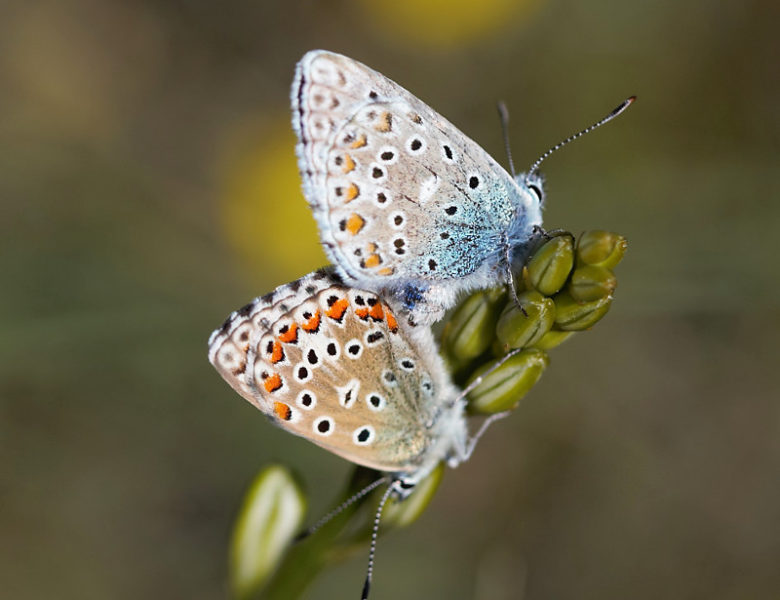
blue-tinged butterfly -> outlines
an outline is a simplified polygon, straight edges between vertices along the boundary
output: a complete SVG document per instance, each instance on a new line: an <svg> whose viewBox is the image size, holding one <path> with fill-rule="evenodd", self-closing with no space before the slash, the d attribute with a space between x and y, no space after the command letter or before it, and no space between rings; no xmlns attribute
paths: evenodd
<svg viewBox="0 0 780 600"><path fill-rule="evenodd" d="M546 152L526 174L510 175L486 151L414 95L381 74L348 57L321 50L308 51L297 66L291 92L294 129L298 137L297 153L304 193L318 223L322 244L344 280L358 288L384 293L416 322L435 322L454 303L459 292L512 281L512 262L524 256L528 243L541 230L544 193L538 166L553 150L619 115L634 99L630 97L604 119Z"/></svg>

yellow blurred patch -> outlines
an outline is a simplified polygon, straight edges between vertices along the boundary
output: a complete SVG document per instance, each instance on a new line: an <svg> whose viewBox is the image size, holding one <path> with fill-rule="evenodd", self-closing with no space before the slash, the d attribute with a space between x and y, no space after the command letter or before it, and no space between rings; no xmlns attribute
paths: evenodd
<svg viewBox="0 0 780 600"><path fill-rule="evenodd" d="M236 134L229 140L223 164L224 190L221 205L222 222L227 239L238 254L255 273L269 279L293 278L328 263L320 244L316 225L303 195L294 149L296 141L285 114L271 129L250 126L236 128Z"/></svg>
<svg viewBox="0 0 780 600"><path fill-rule="evenodd" d="M389 4L381 3L374 0L355 0L376 23L377 28L389 37L397 38L401 36L422 45L449 47L476 41L513 25L522 25L542 2L542 0L396 0Z"/></svg>

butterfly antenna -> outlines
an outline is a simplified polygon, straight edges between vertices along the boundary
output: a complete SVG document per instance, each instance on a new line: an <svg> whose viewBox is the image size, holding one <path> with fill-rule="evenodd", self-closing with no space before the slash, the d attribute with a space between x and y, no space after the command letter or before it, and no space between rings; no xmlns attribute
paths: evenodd
<svg viewBox="0 0 780 600"><path fill-rule="evenodd" d="M370 547L367 571L366 577L362 591L361 600L368 600L372 577L379 524L384 506L389 498L390 494L396 489L396 482L393 482L387 489L383 495L378 506L373 525Z"/></svg>
<svg viewBox="0 0 780 600"><path fill-rule="evenodd" d="M535 162L527 173L526 179L535 173L543 161L554 152L567 144L605 124L612 120L623 112L636 100L636 96L631 96L625 100L605 117L597 122L562 141L549 149Z"/></svg>
<svg viewBox="0 0 780 600"><path fill-rule="evenodd" d="M299 542L315 532L347 508L370 493L375 489L381 485L388 482L390 478L386 476L373 482L356 493L334 509L328 513L313 525L306 529L295 537L294 542Z"/></svg>
<svg viewBox="0 0 780 600"><path fill-rule="evenodd" d="M506 153L510 169L510 173L514 179L516 175L510 145L508 128L509 122L509 113L504 101L498 101L497 106L498 111L501 123L502 133Z"/></svg>

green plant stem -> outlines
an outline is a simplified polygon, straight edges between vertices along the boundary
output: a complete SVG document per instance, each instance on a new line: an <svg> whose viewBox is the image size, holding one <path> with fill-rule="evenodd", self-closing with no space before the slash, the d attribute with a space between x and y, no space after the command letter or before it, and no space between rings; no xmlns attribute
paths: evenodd
<svg viewBox="0 0 780 600"><path fill-rule="evenodd" d="M266 600L293 600L300 597L319 573L330 564L340 561L359 550L364 549L365 543L359 544L352 541L342 543L338 540L348 525L355 526L351 522L353 516L367 502L373 497L373 493L349 506L308 537L295 544L285 556L272 578L256 598ZM357 468L336 506L381 476L371 469Z"/></svg>

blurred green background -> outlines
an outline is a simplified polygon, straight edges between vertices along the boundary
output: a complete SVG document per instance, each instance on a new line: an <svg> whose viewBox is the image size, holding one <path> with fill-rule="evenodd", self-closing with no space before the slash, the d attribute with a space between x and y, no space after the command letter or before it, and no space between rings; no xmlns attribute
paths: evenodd
<svg viewBox="0 0 780 600"><path fill-rule="evenodd" d="M222 2L81 0L3 3L0 36L0 576L4 597L69 599L224 598L229 530L246 486L261 465L277 459L300 470L312 497L310 521L326 512L351 469L347 463L272 427L218 377L206 360L206 338L232 309L323 264L312 218L299 191L287 94L296 60L318 46L345 53L385 73L440 111L505 164L495 101L504 98L513 116L510 130L516 163L521 170L553 143L600 117L630 93L640 100L620 119L547 160L547 227L614 229L630 239L613 310L598 327L555 350L546 376L511 418L492 428L469 463L448 474L431 508L416 525L381 539L373 598L533 599L766 598L780 595L780 386L777 375L780 304L777 233L780 222L780 88L776 1L626 1L396 0L388 4L365 0ZM357 597L365 567L363 554L319 579L310 598Z"/></svg>

